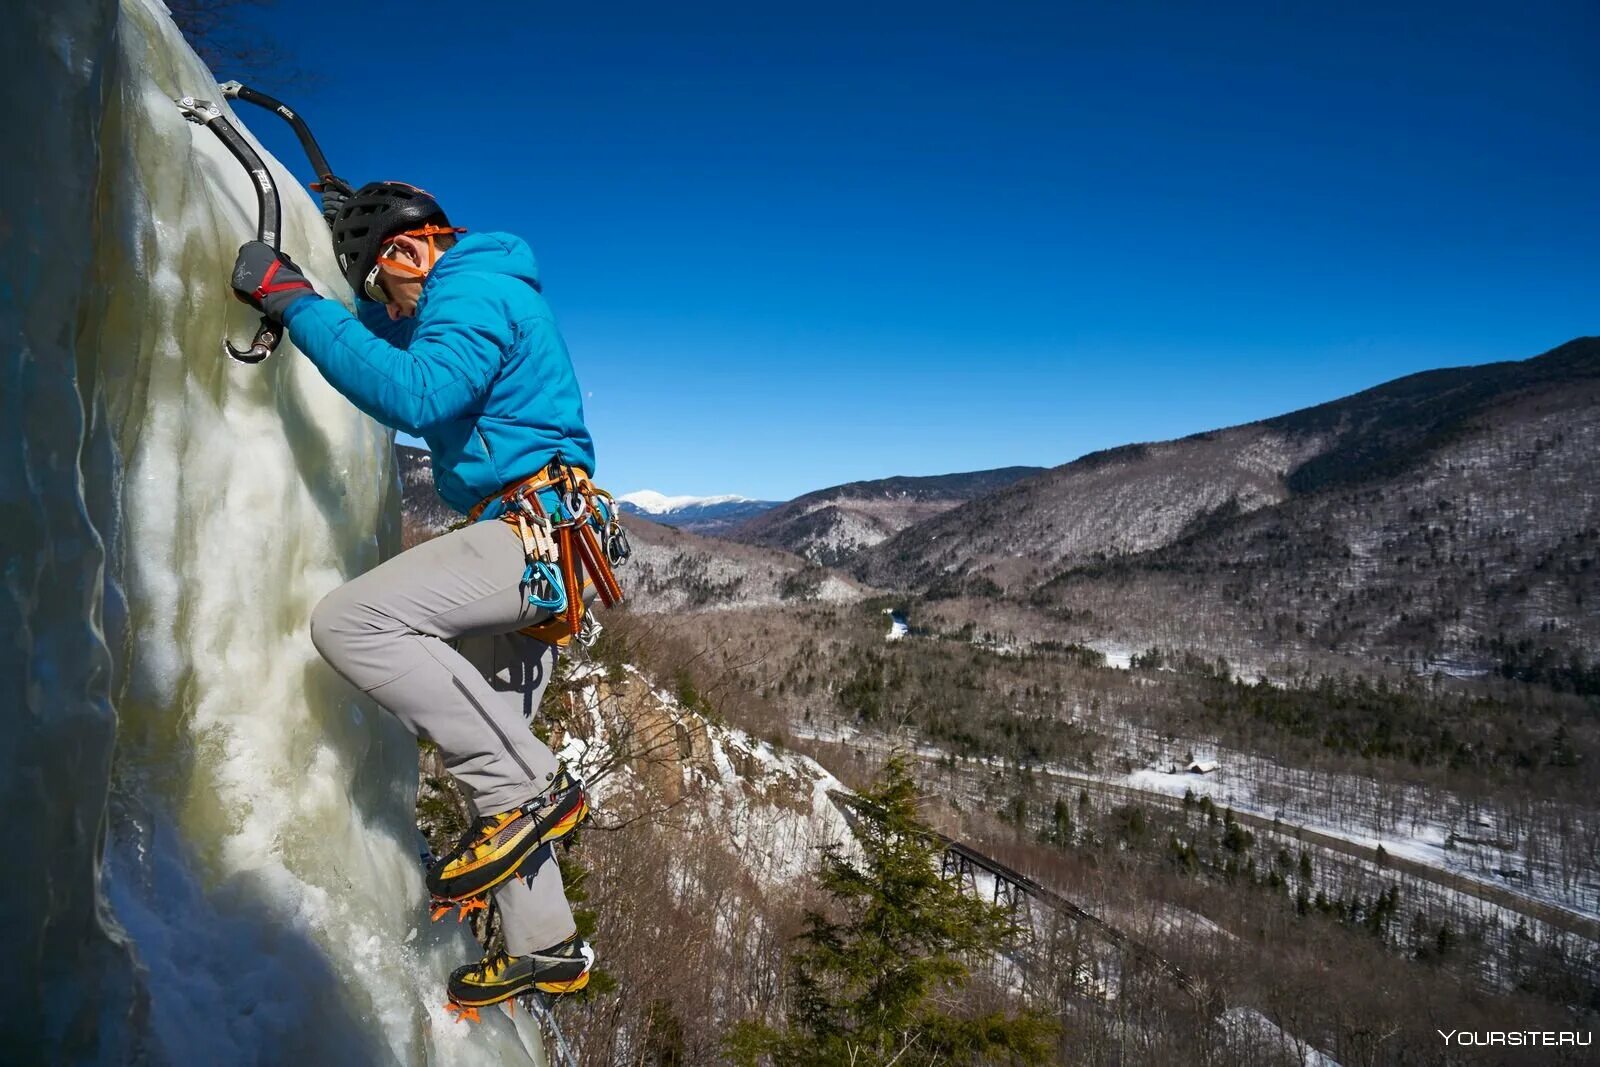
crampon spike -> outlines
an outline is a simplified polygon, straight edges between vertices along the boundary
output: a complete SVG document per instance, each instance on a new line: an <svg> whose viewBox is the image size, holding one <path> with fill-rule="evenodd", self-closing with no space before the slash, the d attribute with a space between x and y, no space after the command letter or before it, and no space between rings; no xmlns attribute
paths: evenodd
<svg viewBox="0 0 1600 1067"><path fill-rule="evenodd" d="M439 921L448 915L451 911L459 909L458 923L465 921L468 914L478 911L486 911L488 907L488 900L482 896L461 901L434 899L431 904L430 917L431 921Z"/></svg>
<svg viewBox="0 0 1600 1067"><path fill-rule="evenodd" d="M480 1021L480 1017L475 1007L461 1005L452 1000L445 1005L447 1011L454 1015L457 1021L471 1022L475 1023Z"/></svg>

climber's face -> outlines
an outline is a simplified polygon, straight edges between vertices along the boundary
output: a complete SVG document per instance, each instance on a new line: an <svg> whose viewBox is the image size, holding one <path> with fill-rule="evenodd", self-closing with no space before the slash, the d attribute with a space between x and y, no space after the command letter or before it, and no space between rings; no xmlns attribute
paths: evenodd
<svg viewBox="0 0 1600 1067"><path fill-rule="evenodd" d="M383 302L391 320L414 317L428 269L432 267L427 243L409 235L402 234L394 236L380 255L375 283L387 299Z"/></svg>

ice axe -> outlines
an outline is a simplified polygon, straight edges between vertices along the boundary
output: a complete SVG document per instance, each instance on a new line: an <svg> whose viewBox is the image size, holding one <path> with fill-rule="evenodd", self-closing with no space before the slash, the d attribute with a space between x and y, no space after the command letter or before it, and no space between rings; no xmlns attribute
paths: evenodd
<svg viewBox="0 0 1600 1067"><path fill-rule="evenodd" d="M185 96L176 102L188 121L210 128L251 175L258 201L257 239L268 244L276 251L280 250L281 206L275 183L269 170L258 154L213 102ZM333 174L325 156L302 118L290 108L274 98L233 80L219 86L225 97L241 99L273 111L289 122L318 176L312 188L318 191L329 187L348 195L354 191L351 186ZM273 352L281 339L281 329L271 320L264 316L250 346L241 350L225 337L223 342L226 353L234 360L249 364L259 363Z"/></svg>
<svg viewBox="0 0 1600 1067"><path fill-rule="evenodd" d="M276 251L280 249L281 211L278 193L270 171L259 155L224 115L220 107L209 101L187 96L175 101L188 121L210 128L250 174L256 193L258 209L257 239L271 246ZM227 337L223 339L224 351L234 360L248 364L260 363L273 352L281 340L281 332L277 324L264 315L251 343L247 348L236 347Z"/></svg>
<svg viewBox="0 0 1600 1067"><path fill-rule="evenodd" d="M348 195L354 194L354 188L333 173L326 157L302 117L278 99L235 81L223 82L219 87L228 99L239 99L273 111L290 124L318 179L309 187L318 192L329 189Z"/></svg>

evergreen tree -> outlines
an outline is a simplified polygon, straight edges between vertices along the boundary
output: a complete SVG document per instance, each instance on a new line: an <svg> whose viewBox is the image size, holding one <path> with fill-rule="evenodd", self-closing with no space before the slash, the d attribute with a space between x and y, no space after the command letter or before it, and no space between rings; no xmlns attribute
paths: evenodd
<svg viewBox="0 0 1600 1067"><path fill-rule="evenodd" d="M1040 840L1063 847L1071 846L1074 836L1074 828L1071 807L1064 797L1058 797L1055 801L1050 821L1040 833Z"/></svg>
<svg viewBox="0 0 1600 1067"><path fill-rule="evenodd" d="M941 878L937 861L941 846L916 821L917 790L904 760L892 758L875 787L863 794L856 834L863 856L858 863L837 847L825 848L819 884L831 899L830 914L811 912L790 963L787 1023L782 1029L758 1022L742 1022L729 1037L728 1048L736 1064L781 1067L857 1067L893 1063L898 1067L974 1064L1042 1065L1053 1058L1056 1023L1037 1011L965 1013L959 1009L970 978L967 959L1001 951L1016 932L1005 909L964 893L958 884Z"/></svg>

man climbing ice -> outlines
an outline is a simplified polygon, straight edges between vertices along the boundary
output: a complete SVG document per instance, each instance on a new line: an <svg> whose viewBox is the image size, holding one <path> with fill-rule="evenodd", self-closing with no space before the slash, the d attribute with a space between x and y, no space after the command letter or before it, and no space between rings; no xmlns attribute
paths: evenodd
<svg viewBox="0 0 1600 1067"><path fill-rule="evenodd" d="M534 991L569 993L586 985L595 953L578 936L550 844L571 832L588 812L585 792L528 727L555 664L558 643L571 639L582 609L581 559L598 585L593 547L550 536L559 519L588 531L572 512L608 514L591 484L594 452L572 363L541 291L535 259L524 240L501 232L462 236L427 192L399 183L377 181L348 196L325 192L339 265L358 296L358 314L316 294L291 260L260 241L241 247L231 282L239 297L286 326L295 343L339 393L379 422L428 441L437 491L448 504L478 520L404 552L325 596L310 618L313 643L337 672L437 747L478 817L465 836L428 874L436 906L482 907L491 892L502 922L506 949L454 971L447 987L453 1003L470 1009Z"/></svg>

